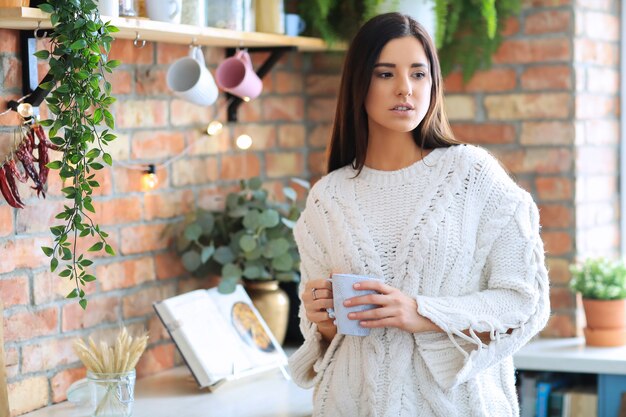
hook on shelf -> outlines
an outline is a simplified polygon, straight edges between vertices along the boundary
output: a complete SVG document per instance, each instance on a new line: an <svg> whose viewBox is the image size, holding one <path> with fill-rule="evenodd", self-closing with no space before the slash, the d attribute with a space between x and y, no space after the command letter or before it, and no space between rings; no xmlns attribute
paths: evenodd
<svg viewBox="0 0 626 417"><path fill-rule="evenodd" d="M37 26L37 28L33 30L33 35L37 40L41 40L47 37L48 35L47 31L42 33L44 34L43 35L39 35L39 31L42 29L41 26L41 21L38 21Z"/></svg>
<svg viewBox="0 0 626 417"><path fill-rule="evenodd" d="M136 32L136 36L133 42L133 45L138 48L140 49L146 46L146 41L145 39L141 39L139 32Z"/></svg>

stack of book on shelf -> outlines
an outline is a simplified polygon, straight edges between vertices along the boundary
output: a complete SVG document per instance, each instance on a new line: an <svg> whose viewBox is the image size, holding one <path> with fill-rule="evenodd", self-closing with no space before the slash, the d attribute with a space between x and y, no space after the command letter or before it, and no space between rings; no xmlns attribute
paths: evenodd
<svg viewBox="0 0 626 417"><path fill-rule="evenodd" d="M548 373L524 373L519 376L518 393L520 401L520 417L597 417L597 403L598 399L595 385L583 381L579 376L575 375Z"/></svg>

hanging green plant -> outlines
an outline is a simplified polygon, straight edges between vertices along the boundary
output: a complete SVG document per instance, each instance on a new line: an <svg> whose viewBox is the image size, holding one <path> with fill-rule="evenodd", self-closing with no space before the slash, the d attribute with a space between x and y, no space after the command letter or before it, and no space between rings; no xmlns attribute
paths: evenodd
<svg viewBox="0 0 626 417"><path fill-rule="evenodd" d="M49 14L53 28L51 36L51 51L42 50L34 54L41 59L49 59L51 80L39 86L51 92L46 99L51 118L40 123L49 128L50 141L62 149L62 159L48 163L47 167L58 172L63 181L70 184L61 190L68 203L56 217L64 223L50 227L54 240L54 247L42 247L43 252L51 258L50 267L53 272L59 269L60 278L74 281L75 287L66 298L78 298L80 306L85 310L87 303L83 286L97 278L86 270L93 262L83 254L76 253L78 239L90 236L98 240L89 248L88 253L104 250L111 255L116 254L106 239L109 235L96 224L90 216L95 211L92 199L93 190L101 185L95 180L95 171L101 170L104 166L101 161L111 166L113 158L103 148L117 137L111 132L114 127L114 118L108 107L116 100L111 95L111 84L104 77L121 63L116 60L108 60L113 33L119 31L116 27L102 21L93 0L48 0L37 7ZM107 129L98 128L104 123Z"/></svg>

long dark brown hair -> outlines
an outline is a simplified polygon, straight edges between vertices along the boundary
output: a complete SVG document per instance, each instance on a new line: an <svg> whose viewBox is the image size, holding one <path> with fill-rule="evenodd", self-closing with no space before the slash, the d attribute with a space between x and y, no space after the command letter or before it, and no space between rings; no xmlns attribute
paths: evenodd
<svg viewBox="0 0 626 417"><path fill-rule="evenodd" d="M422 25L410 17L399 13L388 13L374 17L364 24L352 40L345 59L335 117L328 154L327 173L351 164L360 173L365 161L368 142L368 118L364 103L367 96L374 67L384 46L391 40L412 35L422 44L429 62L432 81L429 109L423 120L412 132L415 143L423 149L431 149L450 146L459 143L454 137L449 125L443 104L442 77L439 62L433 42Z"/></svg>

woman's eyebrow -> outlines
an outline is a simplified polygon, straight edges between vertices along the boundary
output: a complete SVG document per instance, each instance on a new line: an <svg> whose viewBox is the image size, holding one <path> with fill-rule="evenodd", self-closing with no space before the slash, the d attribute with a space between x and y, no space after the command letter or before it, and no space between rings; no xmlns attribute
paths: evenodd
<svg viewBox="0 0 626 417"><path fill-rule="evenodd" d="M374 68L381 67L386 67L395 68L396 66L396 64L390 63L386 63L382 62L384 63L378 63L374 65ZM418 67L426 67L428 66L424 63L415 63L411 64L412 69L413 68Z"/></svg>

